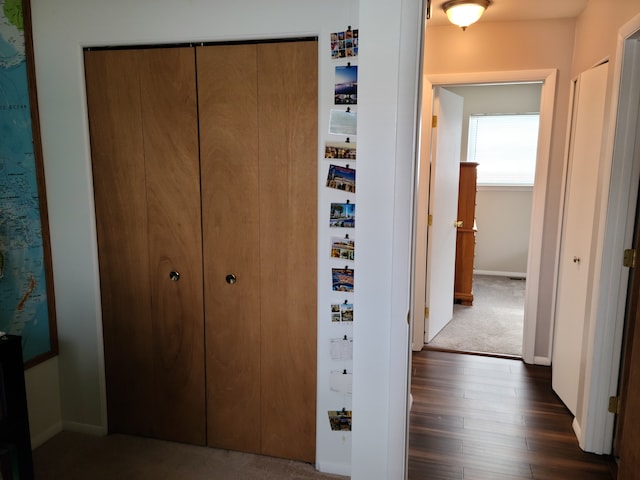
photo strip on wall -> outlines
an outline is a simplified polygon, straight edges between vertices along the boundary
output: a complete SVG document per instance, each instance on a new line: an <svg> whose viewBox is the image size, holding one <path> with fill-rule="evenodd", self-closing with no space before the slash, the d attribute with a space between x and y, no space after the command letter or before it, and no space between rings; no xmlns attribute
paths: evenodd
<svg viewBox="0 0 640 480"><path fill-rule="evenodd" d="M358 29L353 29L349 25L345 31L333 32L330 35L330 41L331 59L338 59L352 57L356 57L358 54L358 39L359 33Z"/></svg>
<svg viewBox="0 0 640 480"><path fill-rule="evenodd" d="M347 160L356 160L356 152L357 148L355 143L350 141L348 136L344 142L335 142L329 141L325 143L325 149L324 158L328 159Z"/></svg>

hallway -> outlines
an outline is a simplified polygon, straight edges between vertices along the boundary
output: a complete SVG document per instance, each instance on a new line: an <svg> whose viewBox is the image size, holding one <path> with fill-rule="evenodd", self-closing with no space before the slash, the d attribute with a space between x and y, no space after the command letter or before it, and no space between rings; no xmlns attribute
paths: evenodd
<svg viewBox="0 0 640 480"><path fill-rule="evenodd" d="M551 389L551 368L527 365L519 360L424 350L413 354L412 377L413 406L410 415L409 466L409 480L429 479L434 480L566 480L572 478L583 480L615 480L615 465L611 457L588 454L579 449L571 425L572 417Z"/></svg>

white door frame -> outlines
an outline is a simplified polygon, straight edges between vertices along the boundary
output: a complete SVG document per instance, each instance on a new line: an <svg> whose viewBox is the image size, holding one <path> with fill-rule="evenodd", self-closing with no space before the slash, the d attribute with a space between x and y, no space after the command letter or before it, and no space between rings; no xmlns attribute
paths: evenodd
<svg viewBox="0 0 640 480"><path fill-rule="evenodd" d="M611 89L608 122L602 155L601 180L598 190L598 209L595 213L598 224L596 241L592 297L598 300L592 303L586 319L585 344L581 377L583 384L582 396L573 425L581 448L587 451L602 454L611 454L615 421L615 415L608 412L609 396L617 396L629 270L622 265L622 251L632 245L638 187L640 179L640 143L637 139L640 122L638 111L640 104L640 92L637 87L640 82L640 13L619 29L615 63L610 73Z"/></svg>
<svg viewBox="0 0 640 480"><path fill-rule="evenodd" d="M424 75L423 89L422 112L433 112L433 87L475 84L532 82L543 82L541 93L539 136L534 188L533 192L525 300L523 340L523 360L527 363L536 363L548 365L548 358L535 358L535 346L537 307L540 273L543 229L546 200L546 189L551 142L555 93L557 77L557 69L506 71L454 74ZM423 120L419 151L420 159L415 180L415 235L413 249L414 276L411 302L413 318L412 349L418 351L424 347L424 321L426 258L427 219L425 213L427 209L429 194L429 176L428 161L431 149L429 132L431 123Z"/></svg>

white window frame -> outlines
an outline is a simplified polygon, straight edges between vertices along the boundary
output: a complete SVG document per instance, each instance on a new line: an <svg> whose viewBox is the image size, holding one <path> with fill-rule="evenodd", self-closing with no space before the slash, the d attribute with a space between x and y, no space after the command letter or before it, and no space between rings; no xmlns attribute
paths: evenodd
<svg viewBox="0 0 640 480"><path fill-rule="evenodd" d="M469 123L467 161L479 163L478 170L478 187L486 188L491 187L502 188L531 189L534 185L539 128L539 112L519 114L473 114L469 116ZM486 158L497 158L503 165L508 164L512 165L511 160L526 162L526 168L515 168L507 170L508 175L501 175L496 164L493 174L483 169L483 164L487 162ZM492 128L500 127L500 122L505 129L509 129L511 133L501 133L498 138L489 138L488 142L478 144L478 129L481 135L490 132ZM521 128L527 125L532 125L535 120L535 135L530 136L522 135ZM501 152L498 143L501 142L507 149ZM496 146L495 154L490 150Z"/></svg>

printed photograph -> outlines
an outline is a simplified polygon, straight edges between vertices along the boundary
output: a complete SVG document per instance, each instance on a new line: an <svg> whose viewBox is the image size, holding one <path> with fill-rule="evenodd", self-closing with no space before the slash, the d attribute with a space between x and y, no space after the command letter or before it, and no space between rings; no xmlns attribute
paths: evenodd
<svg viewBox="0 0 640 480"><path fill-rule="evenodd" d="M352 419L352 412L345 409L338 411L328 411L329 420L332 431L351 431Z"/></svg>
<svg viewBox="0 0 640 480"><path fill-rule="evenodd" d="M326 185L327 187L336 189L351 193L356 193L356 173L355 169L335 165L331 164L329 170Z"/></svg>
<svg viewBox="0 0 640 480"><path fill-rule="evenodd" d="M332 59L336 59L352 57L356 57L358 54L358 30L347 29L346 31L331 33L330 37L331 49L331 55Z"/></svg>
<svg viewBox="0 0 640 480"><path fill-rule="evenodd" d="M349 110L346 111L333 109L330 112L330 121L329 132L330 134L345 135L357 135L357 114Z"/></svg>
<svg viewBox="0 0 640 480"><path fill-rule="evenodd" d="M336 258L348 260L354 260L355 245L355 241L346 237L331 237L331 257Z"/></svg>
<svg viewBox="0 0 640 480"><path fill-rule="evenodd" d="M341 322L341 305L339 304L331 304L331 320L333 323L337 323Z"/></svg>
<svg viewBox="0 0 640 480"><path fill-rule="evenodd" d="M355 204L349 203L331 203L330 212L330 221L329 226L333 227L355 228Z"/></svg>
<svg viewBox="0 0 640 480"><path fill-rule="evenodd" d="M353 313L354 311L352 303L347 303L345 300L345 303L339 304L331 304L331 320L333 323L344 322L353 322Z"/></svg>
<svg viewBox="0 0 640 480"><path fill-rule="evenodd" d="M332 268L332 291L350 292L354 292L354 270L349 268Z"/></svg>
<svg viewBox="0 0 640 480"><path fill-rule="evenodd" d="M353 322L353 317L354 311L353 304L348 303L344 303L340 305L341 309L341 321L344 322Z"/></svg>
<svg viewBox="0 0 640 480"><path fill-rule="evenodd" d="M358 67L353 65L349 65L347 66L339 66L335 67L335 83L334 96L336 105L353 105L357 104L357 97Z"/></svg>
<svg viewBox="0 0 640 480"><path fill-rule="evenodd" d="M325 147L325 153L324 157L328 159L335 159L356 160L356 143L346 142L326 142Z"/></svg>

